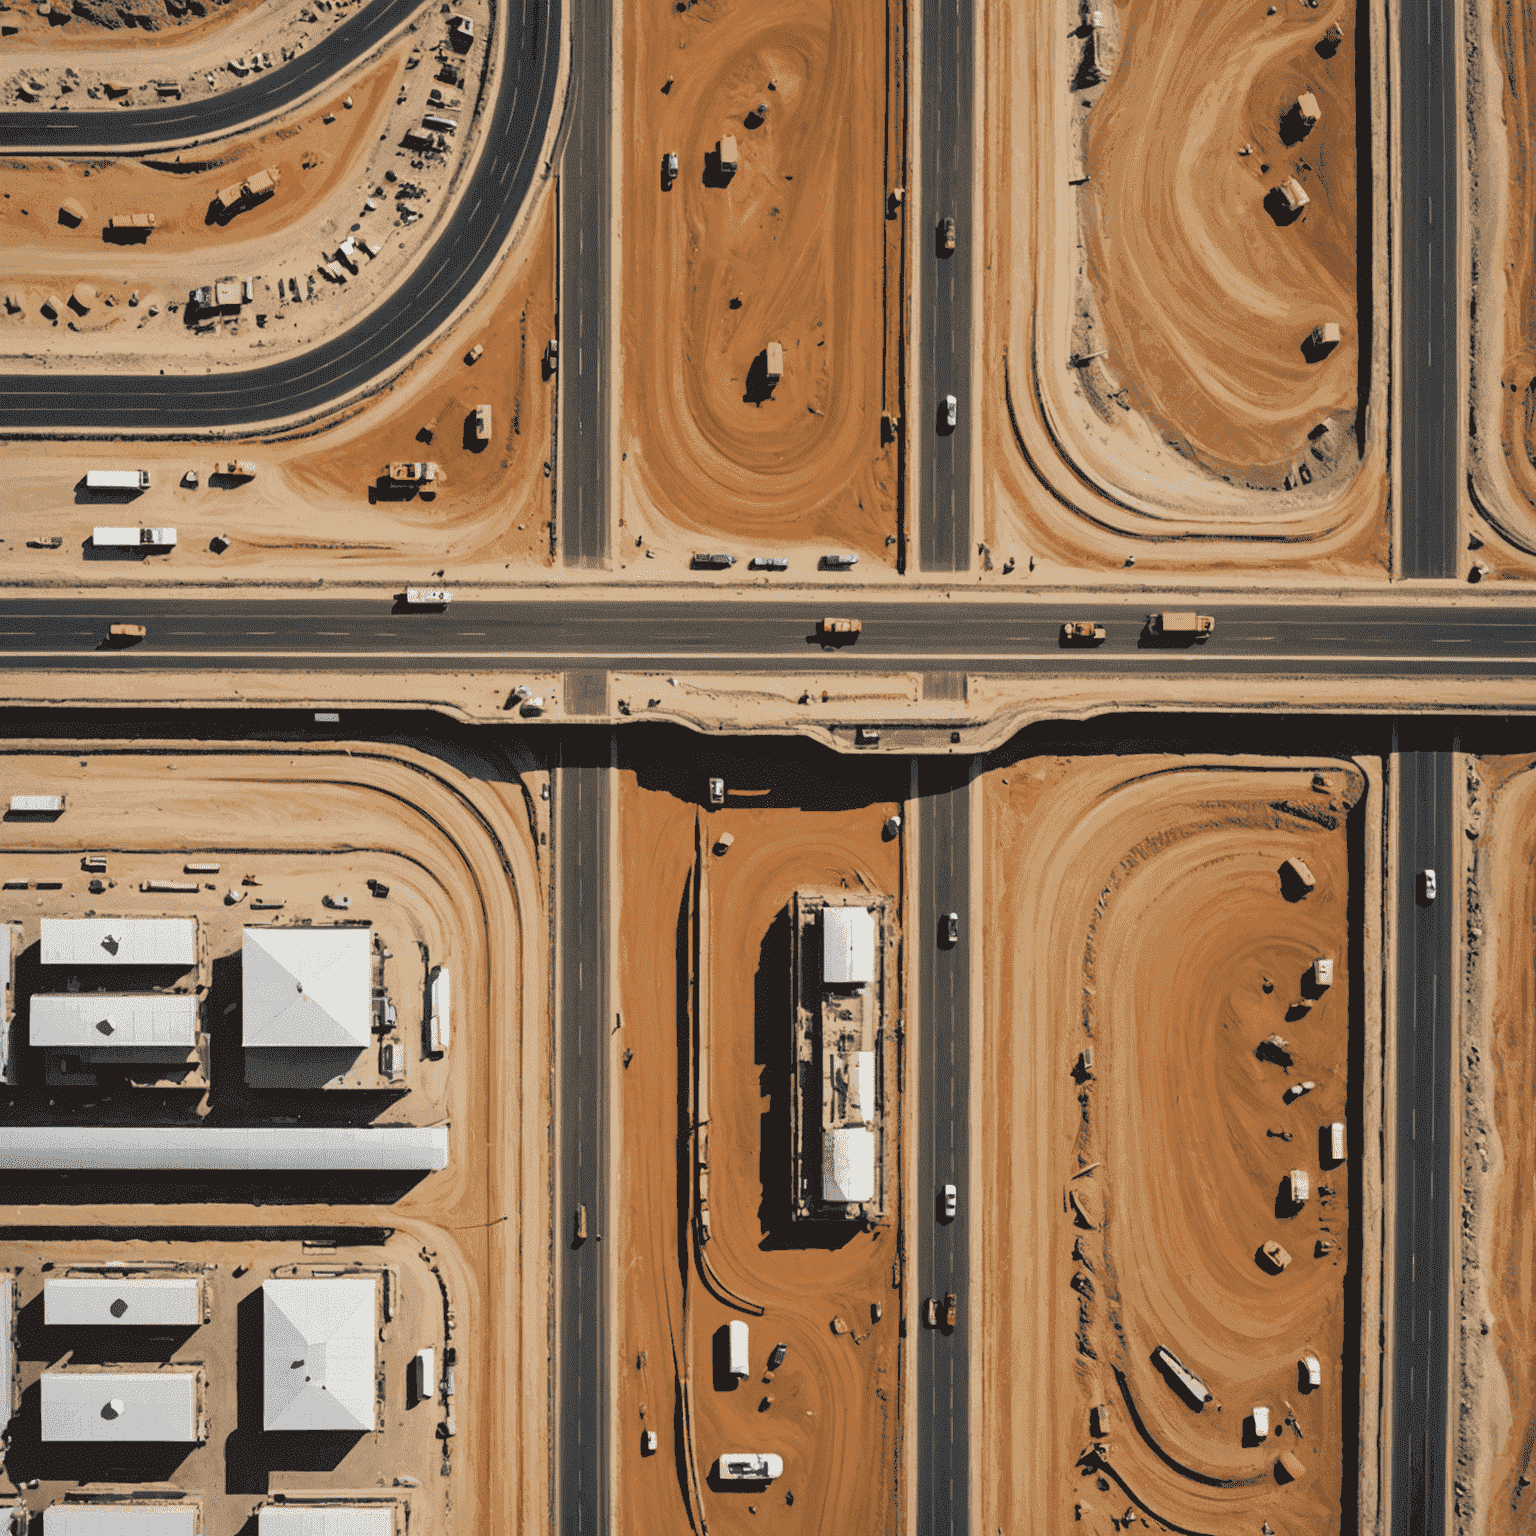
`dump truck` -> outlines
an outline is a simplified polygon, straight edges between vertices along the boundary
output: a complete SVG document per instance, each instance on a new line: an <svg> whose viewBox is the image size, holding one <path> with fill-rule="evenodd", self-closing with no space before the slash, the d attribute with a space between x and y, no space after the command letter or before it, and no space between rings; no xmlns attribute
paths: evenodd
<svg viewBox="0 0 1536 1536"><path fill-rule="evenodd" d="M1314 986L1320 990L1331 987L1334 977L1334 962L1332 958L1319 957L1314 960L1312 969Z"/></svg>
<svg viewBox="0 0 1536 1536"><path fill-rule="evenodd" d="M489 442L492 434L492 424L493 416L491 404L480 404L475 407L474 416L474 431L476 440L483 443Z"/></svg>
<svg viewBox="0 0 1536 1536"><path fill-rule="evenodd" d="M1153 1352L1154 1363L1173 1377L1181 1389L1196 1406L1202 1406L1214 1399L1203 1382L1168 1349L1160 1345Z"/></svg>
<svg viewBox="0 0 1536 1536"><path fill-rule="evenodd" d="M1290 213L1297 213L1310 203L1310 196L1295 177L1289 177L1274 190Z"/></svg>
<svg viewBox="0 0 1536 1536"><path fill-rule="evenodd" d="M280 167L272 166L255 173L243 181L223 188L216 195L214 201L218 212L226 215L243 207L252 205L270 196L275 192L281 173Z"/></svg>
<svg viewBox="0 0 1536 1536"><path fill-rule="evenodd" d="M1101 642L1106 638L1106 628L1092 621L1065 621L1062 627L1062 640L1068 644L1093 644Z"/></svg>
<svg viewBox="0 0 1536 1536"><path fill-rule="evenodd" d="M93 547L171 547L177 543L177 529L168 527L108 526L98 526L93 529L92 540Z"/></svg>
<svg viewBox="0 0 1536 1536"><path fill-rule="evenodd" d="M151 472L147 470L91 470L86 473L85 482L88 490L124 490L141 491L149 488L151 484Z"/></svg>
<svg viewBox="0 0 1536 1536"><path fill-rule="evenodd" d="M1266 1266L1276 1273L1284 1270L1291 1261L1291 1255L1277 1241L1269 1240L1262 1245L1261 1252Z"/></svg>
<svg viewBox="0 0 1536 1536"><path fill-rule="evenodd" d="M429 484L435 482L439 472L439 467L436 462L426 461L398 461L390 463L387 474L390 480L398 483L409 484Z"/></svg>
<svg viewBox="0 0 1536 1536"><path fill-rule="evenodd" d="M1299 1366L1307 1389L1314 1389L1321 1386L1322 1378L1320 1360L1315 1354L1307 1354L1300 1359Z"/></svg>
<svg viewBox="0 0 1536 1536"><path fill-rule="evenodd" d="M856 636L862 632L862 621L855 618L827 616L818 621L818 630L824 638L848 637Z"/></svg>
<svg viewBox="0 0 1536 1536"><path fill-rule="evenodd" d="M1187 636L1197 639L1204 639L1213 632L1215 621L1213 616L1201 615L1191 611L1162 611L1148 616L1148 628L1152 634L1160 636Z"/></svg>
<svg viewBox="0 0 1536 1536"><path fill-rule="evenodd" d="M250 479L257 475L257 465L252 461L235 460L221 462L215 466L215 472L229 478Z"/></svg>

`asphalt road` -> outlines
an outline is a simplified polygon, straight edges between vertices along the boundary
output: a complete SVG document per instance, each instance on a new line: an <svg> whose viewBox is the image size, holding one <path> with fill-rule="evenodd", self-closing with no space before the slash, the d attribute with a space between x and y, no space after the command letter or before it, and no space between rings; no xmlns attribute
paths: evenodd
<svg viewBox="0 0 1536 1536"><path fill-rule="evenodd" d="M1398 818L1399 866L1395 898L1397 914L1397 1145L1393 1324L1391 1528L1395 1536L1438 1536L1447 1526L1450 1257L1458 1202L1453 1161L1451 1096L1457 1078L1451 1052L1456 980L1454 880L1455 788L1452 757L1444 752L1401 751L1395 810ZM1441 890L1433 904L1422 900L1420 881L1424 868L1436 869Z"/></svg>
<svg viewBox="0 0 1536 1536"><path fill-rule="evenodd" d="M1399 51L1404 109L1399 117L1401 181L1401 353L1396 363L1401 380L1402 575L1411 578L1448 578L1458 575L1456 511L1463 495L1458 453L1464 424L1458 409L1457 182L1457 91L1462 62L1458 50L1457 8L1440 0L1409 0L1399 11Z"/></svg>
<svg viewBox="0 0 1536 1536"><path fill-rule="evenodd" d="M917 815L918 1070L910 1076L918 1094L918 1200L912 1219L919 1315L916 1336L917 1530L925 1536L962 1536L969 1530L969 1399L970 1301L968 1260L970 1191L965 1174L970 1165L969 1126L970 1009L969 968L973 929L969 904L969 784L962 764L957 782L955 763L919 764ZM945 1182L958 1186L957 1217L948 1223L939 1219L940 1193ZM939 938L945 913L959 913L960 940L949 948ZM957 1326L951 1331L942 1326L944 1295L954 1291L959 1303ZM939 1298L940 1328L924 1326L920 1310L928 1297Z"/></svg>
<svg viewBox="0 0 1536 1536"><path fill-rule="evenodd" d="M562 339L558 500L562 557L566 566L602 568L608 564L608 405L605 367L608 333L610 252L611 0L572 0L576 8L570 128L560 166L560 308Z"/></svg>
<svg viewBox="0 0 1536 1536"><path fill-rule="evenodd" d="M971 243L975 228L972 216L973 0L923 0L920 190L913 258L921 289L917 418L903 426L919 469L918 522L919 568L923 571L968 571L971 551L970 461L975 403L969 397L972 331ZM940 252L939 225L946 215L956 220L958 249L947 257ZM942 399L952 392L958 401L957 426L952 431L942 425Z"/></svg>
<svg viewBox="0 0 1536 1536"><path fill-rule="evenodd" d="M370 0L359 12L298 58L252 77L243 84L209 99L125 110L84 109L0 111L0 151L6 153L75 154L98 148L152 152L212 138L274 113L314 91L356 59L360 59L421 8L421 0ZM71 38L66 30L53 35L64 56ZM145 55L145 78L153 78L153 49Z"/></svg>
<svg viewBox="0 0 1536 1536"><path fill-rule="evenodd" d="M1474 672L1483 676L1536 675L1536 610L1529 606L1423 607L1201 602L1218 620L1208 641L1182 648L1139 644L1147 603L1059 604L837 600L837 610L863 618L864 632L852 647L823 651L814 627L828 603L819 593L761 605L733 599L623 603L568 599L556 593L515 603L458 600L442 612L392 613L389 601L320 598L267 602L161 596L129 601L43 596L0 600L0 661L11 667L260 669L293 657L318 670L400 671L469 666L699 670L867 670L888 665L1043 675L1113 673L1410 676ZM1082 613L1104 621L1110 638L1097 649L1065 649L1057 641L1062 617ZM141 622L150 630L146 641L117 653L101 649L110 622Z"/></svg>
<svg viewBox="0 0 1536 1536"><path fill-rule="evenodd" d="M539 157L558 82L562 0L516 0L506 61L487 126L488 141L474 177L439 236L386 303L322 345L262 368L227 375L0 375L0 431L12 436L71 428L100 433L147 432L173 436L254 424L320 410L419 352L435 330L455 314L502 251L539 167Z"/></svg>
<svg viewBox="0 0 1536 1536"><path fill-rule="evenodd" d="M557 1311L555 1528L564 1536L603 1536L609 1529L608 1434L607 1256L603 1240L607 1210L605 1173L608 1124L606 1057L609 1045L607 894L608 806L604 766L560 766L555 775L556 848L559 942L557 1071L560 1123L556 1220L558 1306ZM577 1205L586 1205L588 1237L579 1244L574 1237Z"/></svg>

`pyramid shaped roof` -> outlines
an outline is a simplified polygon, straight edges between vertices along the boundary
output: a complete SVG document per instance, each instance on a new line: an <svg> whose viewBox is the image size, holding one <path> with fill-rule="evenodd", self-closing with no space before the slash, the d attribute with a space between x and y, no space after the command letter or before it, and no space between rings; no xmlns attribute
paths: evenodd
<svg viewBox="0 0 1536 1536"><path fill-rule="evenodd" d="M271 1431L375 1430L376 1282L373 1278L270 1279L263 1284L264 1430Z"/></svg>
<svg viewBox="0 0 1536 1536"><path fill-rule="evenodd" d="M370 932L363 928L297 928L245 927L242 954L243 1044L248 1047L365 1047L370 1041Z"/></svg>

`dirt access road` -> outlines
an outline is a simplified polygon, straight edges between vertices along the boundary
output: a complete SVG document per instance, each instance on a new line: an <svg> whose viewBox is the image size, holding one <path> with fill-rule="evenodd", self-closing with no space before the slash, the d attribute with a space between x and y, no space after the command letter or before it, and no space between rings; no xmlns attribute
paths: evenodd
<svg viewBox="0 0 1536 1536"><path fill-rule="evenodd" d="M548 1037L544 946L527 938L547 931L536 825L537 782L508 750L486 757L466 750L440 756L407 746L85 741L10 743L0 791L65 793L68 810L54 823L8 820L0 830L0 859L8 879L24 867L57 869L57 890L7 894L12 916L109 910L135 915L193 911L212 920L241 863L288 870L289 906L253 920L335 920L319 903L322 890L351 892L353 917L364 904L389 907L400 961L419 944L453 967L457 1014L449 1057L426 1107L450 1123L450 1164L388 1204L303 1203L306 1195L252 1186L264 1208L167 1186L140 1192L130 1183L71 1184L67 1204L47 1204L49 1189L39 1186L26 1204L21 1180L13 1180L0 1219L11 1224L79 1224L83 1202L110 1209L113 1223L128 1229L176 1223L249 1226L275 1219L302 1227L344 1223L394 1227L433 1252L453 1309L451 1335L461 1361L450 1486L435 1473L431 1509L451 1498L454 1529L465 1520L504 1529L533 1528L547 1505L547 1425L526 1406L542 1402L547 1388L548 1204ZM140 893L131 877L100 897L89 894L79 860L85 852L105 853L113 876L165 877L185 859L218 861L234 874L213 892L168 896ZM408 1084L427 1071L409 1031ZM390 884L387 904L369 900L365 876ZM398 1117L420 1124L406 1095ZM210 1535L232 1536L238 1522Z"/></svg>
<svg viewBox="0 0 1536 1536"><path fill-rule="evenodd" d="M880 418L887 393L886 306L904 302L885 266L887 30L901 23L902 9L883 0L710 0L684 10L630 7L623 19L622 372L617 468L621 550L642 539L670 569L697 538L724 536L778 553L812 543L895 566L897 452L881 443ZM740 168L727 178L720 173L716 146L724 134L737 138ZM763 349L776 340L783 348L783 377L771 388L764 377ZM677 153L679 177L664 187L663 155Z"/></svg>
<svg viewBox="0 0 1536 1536"><path fill-rule="evenodd" d="M1351 815L1365 784L1352 764L1109 755L1006 760L982 777L982 889L989 893L981 1076L973 1100L975 1202L990 1212L979 1239L977 1329L996 1344L975 1363L987 1446L974 1455L981 1529L1112 1531L1128 1509L1154 1529L1340 1532L1353 1495L1360 1338L1347 1309L1353 1198L1349 1170L1321 1157L1320 1132L1334 1120L1350 1121L1359 1086L1350 1082L1354 935L1349 930ZM1216 1401L1194 1409L1153 1361L1163 1345L1201 1378ZM1303 899L1281 885L1280 863L1294 856L1310 865L1317 888ZM1281 1196L1291 1168L1310 1174L1310 1201L1296 1213ZM1305 978L1316 956L1333 957L1335 982L1320 994ZM1293 1256L1283 1273L1268 1272L1257 1250L1275 1239ZM1271 1438L1259 1443L1245 1420L1256 1404L1270 1408ZM1321 1362L1322 1386L1303 1390L1298 1362L1309 1353ZM1283 1452L1300 1457L1304 1475L1291 1482L1276 1467ZM1292 1064L1260 1050L1278 1032ZM1107 1406L1105 1433L1094 1435L1089 1409Z"/></svg>
<svg viewBox="0 0 1536 1536"><path fill-rule="evenodd" d="M899 1336L902 1293L891 1286L898 1231L894 1220L876 1233L798 1229L788 1218L790 1050L793 1020L788 902L797 887L840 885L900 896L900 843L883 841L880 828L906 786L905 764L853 773L816 752L775 750L772 759L690 753L688 769L627 766L622 775L619 822L621 889L620 973L627 1065L621 1069L616 1134L622 1141L616 1328L621 1366L616 1405L618 1524L635 1532L679 1530L700 1498L711 1531L896 1532L901 1529ZM711 1021L709 1199L714 1235L706 1251L723 1284L767 1309L761 1318L727 1307L699 1276L683 1215L690 1207L684 1133L691 1038L686 973L696 821L702 816L710 840L734 833L728 853L711 857L702 965ZM718 1484L709 1476L720 1452L765 1450L784 1457L785 1475L765 1491ZM732 1318L750 1324L752 1376L739 1382L717 1376L715 1335ZM723 810L703 807L705 778L723 774L731 792ZM778 1341L789 1345L785 1366L765 1383L766 1356ZM637 739L630 763L677 761L678 753L649 755ZM642 1457L639 1436L649 1426L660 1435L658 1455ZM691 1426L700 1482L689 1477L683 1441ZM688 1420L681 1415L679 1380L692 1362ZM830 1326L837 1315L852 1331L838 1336Z"/></svg>

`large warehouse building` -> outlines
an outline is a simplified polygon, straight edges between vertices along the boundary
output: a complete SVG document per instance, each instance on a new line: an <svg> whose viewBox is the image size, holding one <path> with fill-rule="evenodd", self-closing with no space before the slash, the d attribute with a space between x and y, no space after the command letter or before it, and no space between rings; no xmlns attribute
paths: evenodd
<svg viewBox="0 0 1536 1536"><path fill-rule="evenodd" d="M377 1282L371 1278L270 1279L263 1284L263 1428L268 1431L373 1431L376 1427Z"/></svg>

